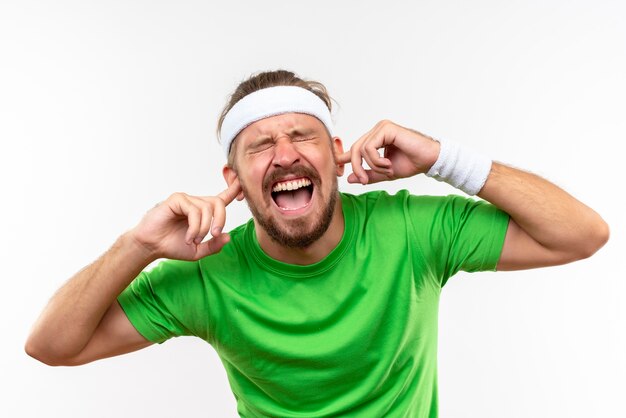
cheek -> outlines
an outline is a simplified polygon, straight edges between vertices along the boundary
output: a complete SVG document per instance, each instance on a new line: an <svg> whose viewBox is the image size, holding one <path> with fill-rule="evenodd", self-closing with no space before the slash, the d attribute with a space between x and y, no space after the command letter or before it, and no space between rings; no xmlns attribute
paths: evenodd
<svg viewBox="0 0 626 418"><path fill-rule="evenodd" d="M320 143L307 142L297 143L297 149L300 155L307 160L309 164L316 168L319 171L328 171L328 167L332 167L333 172L335 167L332 149L331 149L327 143L320 144Z"/></svg>
<svg viewBox="0 0 626 418"><path fill-rule="evenodd" d="M261 191L262 187L263 181L267 173L267 162L260 158L244 160L243 159L241 168L245 167L245 169L239 171L239 178L242 184L242 188L245 188L247 193L253 193L257 190Z"/></svg>
<svg viewBox="0 0 626 418"><path fill-rule="evenodd" d="M320 162L320 166L319 166L322 172L325 173L330 176L337 177L339 173L338 172L338 168L333 157L333 155L328 155L326 156L325 156L323 161Z"/></svg>

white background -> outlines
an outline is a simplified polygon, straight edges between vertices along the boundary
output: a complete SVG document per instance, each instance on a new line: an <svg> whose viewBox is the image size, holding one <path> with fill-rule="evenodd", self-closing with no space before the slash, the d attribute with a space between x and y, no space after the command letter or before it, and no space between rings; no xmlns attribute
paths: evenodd
<svg viewBox="0 0 626 418"><path fill-rule="evenodd" d="M50 368L28 357L23 350L26 334L51 295L65 280L108 248L120 233L133 226L149 208L175 191L213 195L225 187L220 173L224 161L213 131L221 108L238 82L258 70L285 68L325 83L339 104L334 113L338 132L348 146L380 119L387 118L429 134L458 140L497 159L547 177L597 210L612 227L611 241L595 257L567 266L516 273L459 274L443 289L440 318L439 385L442 417L626 417L626 350L624 181L626 126L626 5L620 1L412 1L408 2L332 1L169 2L157 1L15 1L0 2L0 144L2 294L0 330L0 417L110 417L235 416L235 404L220 363L212 348L202 341L183 337L136 353L75 368ZM422 177L375 186L393 191L406 187L416 193L450 194L454 189ZM250 217L241 202L229 206L228 229ZM365 188L347 185L342 179L340 189L357 193Z"/></svg>

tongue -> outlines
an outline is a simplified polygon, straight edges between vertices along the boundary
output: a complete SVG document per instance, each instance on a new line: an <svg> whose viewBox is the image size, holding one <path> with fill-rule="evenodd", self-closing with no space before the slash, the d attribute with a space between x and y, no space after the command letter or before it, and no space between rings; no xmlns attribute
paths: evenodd
<svg viewBox="0 0 626 418"><path fill-rule="evenodd" d="M301 188L293 191L289 191L281 192L277 193L275 200L278 206L285 209L297 209L302 207L306 205L309 201L311 197L310 193L308 188Z"/></svg>

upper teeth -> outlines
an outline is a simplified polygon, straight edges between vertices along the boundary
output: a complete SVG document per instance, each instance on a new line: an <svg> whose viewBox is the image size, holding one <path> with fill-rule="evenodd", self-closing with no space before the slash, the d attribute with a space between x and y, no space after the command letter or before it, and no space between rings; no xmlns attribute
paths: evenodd
<svg viewBox="0 0 626 418"><path fill-rule="evenodd" d="M311 185L311 181L308 179L296 179L298 180L288 181L278 183L273 187L272 192L277 192L290 190L294 190Z"/></svg>

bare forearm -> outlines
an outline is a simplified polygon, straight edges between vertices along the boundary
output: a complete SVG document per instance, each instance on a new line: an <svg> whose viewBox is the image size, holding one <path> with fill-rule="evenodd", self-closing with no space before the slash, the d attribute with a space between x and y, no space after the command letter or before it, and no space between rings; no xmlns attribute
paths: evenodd
<svg viewBox="0 0 626 418"><path fill-rule="evenodd" d="M422 174L444 181L470 195L478 195L508 213L511 217L497 269L512 270L558 265L590 256L608 240L608 226L596 212L553 184L535 175L492 162L489 158L452 141L435 140L414 130L404 128L389 121L382 121L363 136L346 152L336 156L336 162L340 165L350 163L354 172L348 176L348 182L365 184L391 180ZM370 166L368 171L362 166L364 161ZM384 157L378 152L385 149Z"/></svg>
<svg viewBox="0 0 626 418"><path fill-rule="evenodd" d="M547 249L570 255L572 259L583 258L592 254L608 240L608 226L596 212L557 186L535 175L494 162L486 183L478 195L508 213L516 224L538 243Z"/></svg>
<svg viewBox="0 0 626 418"><path fill-rule="evenodd" d="M127 234L121 236L111 248L96 261L79 272L64 285L52 298L33 327L26 345L27 352L51 361L74 356L82 350L90 339L106 311L124 289L153 259L150 255Z"/></svg>

